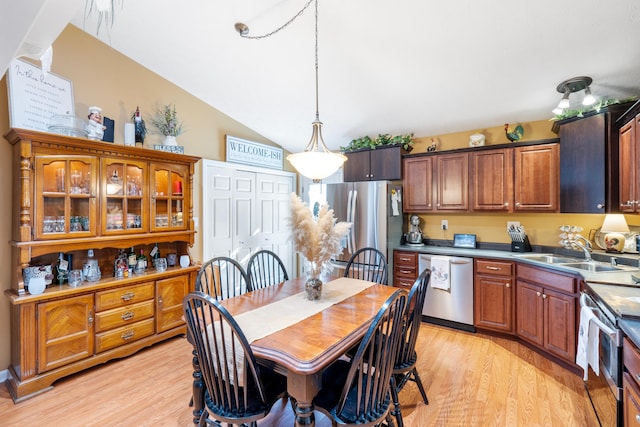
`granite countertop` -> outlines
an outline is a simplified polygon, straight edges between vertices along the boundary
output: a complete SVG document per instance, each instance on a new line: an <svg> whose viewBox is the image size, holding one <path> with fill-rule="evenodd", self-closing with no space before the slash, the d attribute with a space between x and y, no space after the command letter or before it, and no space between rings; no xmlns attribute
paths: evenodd
<svg viewBox="0 0 640 427"><path fill-rule="evenodd" d="M637 254L622 254L621 259L627 265L621 265L625 270L609 272L591 272L561 265L526 259L527 255L532 255L536 252L519 253L502 250L455 248L450 246L412 245L398 245L388 248L421 253L479 258L490 258L516 261L581 276L591 290L597 294L600 298L618 317L618 325L632 342L640 349L640 284L633 283L632 274L640 276ZM603 251L594 251L594 259L601 262L607 262L612 256ZM575 255L569 255L577 258L581 256L577 251ZM542 253L552 253L556 251L550 250Z"/></svg>

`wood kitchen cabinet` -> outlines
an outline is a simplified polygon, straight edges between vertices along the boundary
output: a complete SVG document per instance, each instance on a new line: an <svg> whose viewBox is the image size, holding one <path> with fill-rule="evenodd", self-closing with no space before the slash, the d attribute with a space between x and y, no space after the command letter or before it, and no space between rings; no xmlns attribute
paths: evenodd
<svg viewBox="0 0 640 427"><path fill-rule="evenodd" d="M467 211L469 207L468 196L469 181L468 176L468 152L462 152L460 153L443 154L435 156L435 183L436 211Z"/></svg>
<svg viewBox="0 0 640 427"><path fill-rule="evenodd" d="M408 157L403 159L404 165L403 190L403 212L429 212L434 210L433 199L433 174L434 156L420 157Z"/></svg>
<svg viewBox="0 0 640 427"><path fill-rule="evenodd" d="M418 272L418 252L410 252L394 250L394 263L393 261L394 268L393 285L407 290L411 288L421 272Z"/></svg>
<svg viewBox="0 0 640 427"><path fill-rule="evenodd" d="M506 145L499 148L480 148L457 150L439 153L404 157L403 189L404 191L403 206L404 212L466 212L470 211L503 212L557 212L559 205L559 147L555 139L536 143L517 146Z"/></svg>
<svg viewBox="0 0 640 427"><path fill-rule="evenodd" d="M14 189L11 258L7 263L11 271L11 285L5 292L10 304L12 354L6 383L14 402L26 399L50 387L58 379L116 358L124 357L173 336L185 334L186 328L181 316L181 300L193 287L198 266L171 267L159 273L150 264L145 273L114 277L114 262L119 253L132 247L147 254L156 244L163 255L172 252L186 255L194 242L192 191L195 157L14 128L4 136L13 147L13 185ZM72 287L67 284L49 285L42 294L29 294L22 275L23 268L55 264L60 252L72 259L71 269L80 269L89 249L93 250L102 274L99 280Z"/></svg>
<svg viewBox="0 0 640 427"><path fill-rule="evenodd" d="M639 169L640 165L640 114L622 126L619 131L619 211L625 213L636 213L640 212L640 173Z"/></svg>
<svg viewBox="0 0 640 427"><path fill-rule="evenodd" d="M475 259L474 300L474 327L512 334L514 333L514 282L514 276L515 266L513 262L487 259Z"/></svg>
<svg viewBox="0 0 640 427"><path fill-rule="evenodd" d="M623 357L624 361L623 380L623 426L635 426L640 424L640 352L637 347L626 338L623 341Z"/></svg>
<svg viewBox="0 0 640 427"><path fill-rule="evenodd" d="M470 153L470 179L471 207L473 211L496 211L511 212L513 208L514 189L513 166L513 149L509 148L479 151Z"/></svg>
<svg viewBox="0 0 640 427"><path fill-rule="evenodd" d="M518 147L514 148L514 212L557 212L559 208L559 147L558 143Z"/></svg>
<svg viewBox="0 0 640 427"><path fill-rule="evenodd" d="M577 286L575 277L561 274L519 263L517 271L516 294L516 332L519 337L570 363L575 365L576 343Z"/></svg>
<svg viewBox="0 0 640 427"><path fill-rule="evenodd" d="M397 180L402 179L402 145L383 147L343 153L347 158L343 168L343 178L344 182L378 180Z"/></svg>

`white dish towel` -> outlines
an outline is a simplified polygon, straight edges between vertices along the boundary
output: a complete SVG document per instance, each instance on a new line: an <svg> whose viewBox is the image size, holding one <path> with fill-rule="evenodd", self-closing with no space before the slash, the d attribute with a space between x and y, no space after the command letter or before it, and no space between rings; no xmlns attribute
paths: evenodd
<svg viewBox="0 0 640 427"><path fill-rule="evenodd" d="M583 369L583 380L588 380L588 367L591 366L595 374L599 376L599 328L593 319L596 317L592 309L588 307L582 307L580 313L580 318L577 350L576 359L576 364Z"/></svg>
<svg viewBox="0 0 640 427"><path fill-rule="evenodd" d="M435 289L450 290L451 283L450 276L451 265L449 257L432 256L431 261L431 287Z"/></svg>

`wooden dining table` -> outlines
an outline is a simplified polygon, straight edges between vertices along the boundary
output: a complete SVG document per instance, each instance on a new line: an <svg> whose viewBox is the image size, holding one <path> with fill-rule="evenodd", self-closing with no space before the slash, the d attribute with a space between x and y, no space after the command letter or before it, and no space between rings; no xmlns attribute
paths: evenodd
<svg viewBox="0 0 640 427"><path fill-rule="evenodd" d="M323 370L343 355L361 339L381 307L388 298L397 288L349 278L338 278L325 282L322 297L317 301L307 301L305 291L305 278L301 277L286 281L280 284L256 290L221 302L240 324L259 363L272 368L277 372L287 377L287 393L296 400L295 426L315 426L313 399L321 389ZM194 388L194 415L200 408L203 399L197 397ZM261 332L251 331L253 322L260 328L268 327ZM289 315L293 316L291 320L281 320ZM251 334L259 337L251 342ZM247 316L251 316L251 323L247 323Z"/></svg>

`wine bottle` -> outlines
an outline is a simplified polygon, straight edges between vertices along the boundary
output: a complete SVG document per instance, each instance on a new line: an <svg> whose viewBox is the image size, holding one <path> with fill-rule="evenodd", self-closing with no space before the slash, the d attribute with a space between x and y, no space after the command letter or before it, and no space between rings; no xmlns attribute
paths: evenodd
<svg viewBox="0 0 640 427"><path fill-rule="evenodd" d="M157 242L150 252L149 256L155 261L156 259L160 258L160 253Z"/></svg>
<svg viewBox="0 0 640 427"><path fill-rule="evenodd" d="M137 262L137 257L133 247L132 245L128 254L128 268L130 272L133 272L136 266Z"/></svg>
<svg viewBox="0 0 640 427"><path fill-rule="evenodd" d="M136 268L136 272L140 273L145 271L147 267L147 258L145 254L144 256L144 249L140 249L140 255L138 255L137 260Z"/></svg>
<svg viewBox="0 0 640 427"><path fill-rule="evenodd" d="M55 267L54 278L55 283L61 285L66 283L68 279L68 261L64 259L64 254L61 252L59 252L58 260Z"/></svg>

